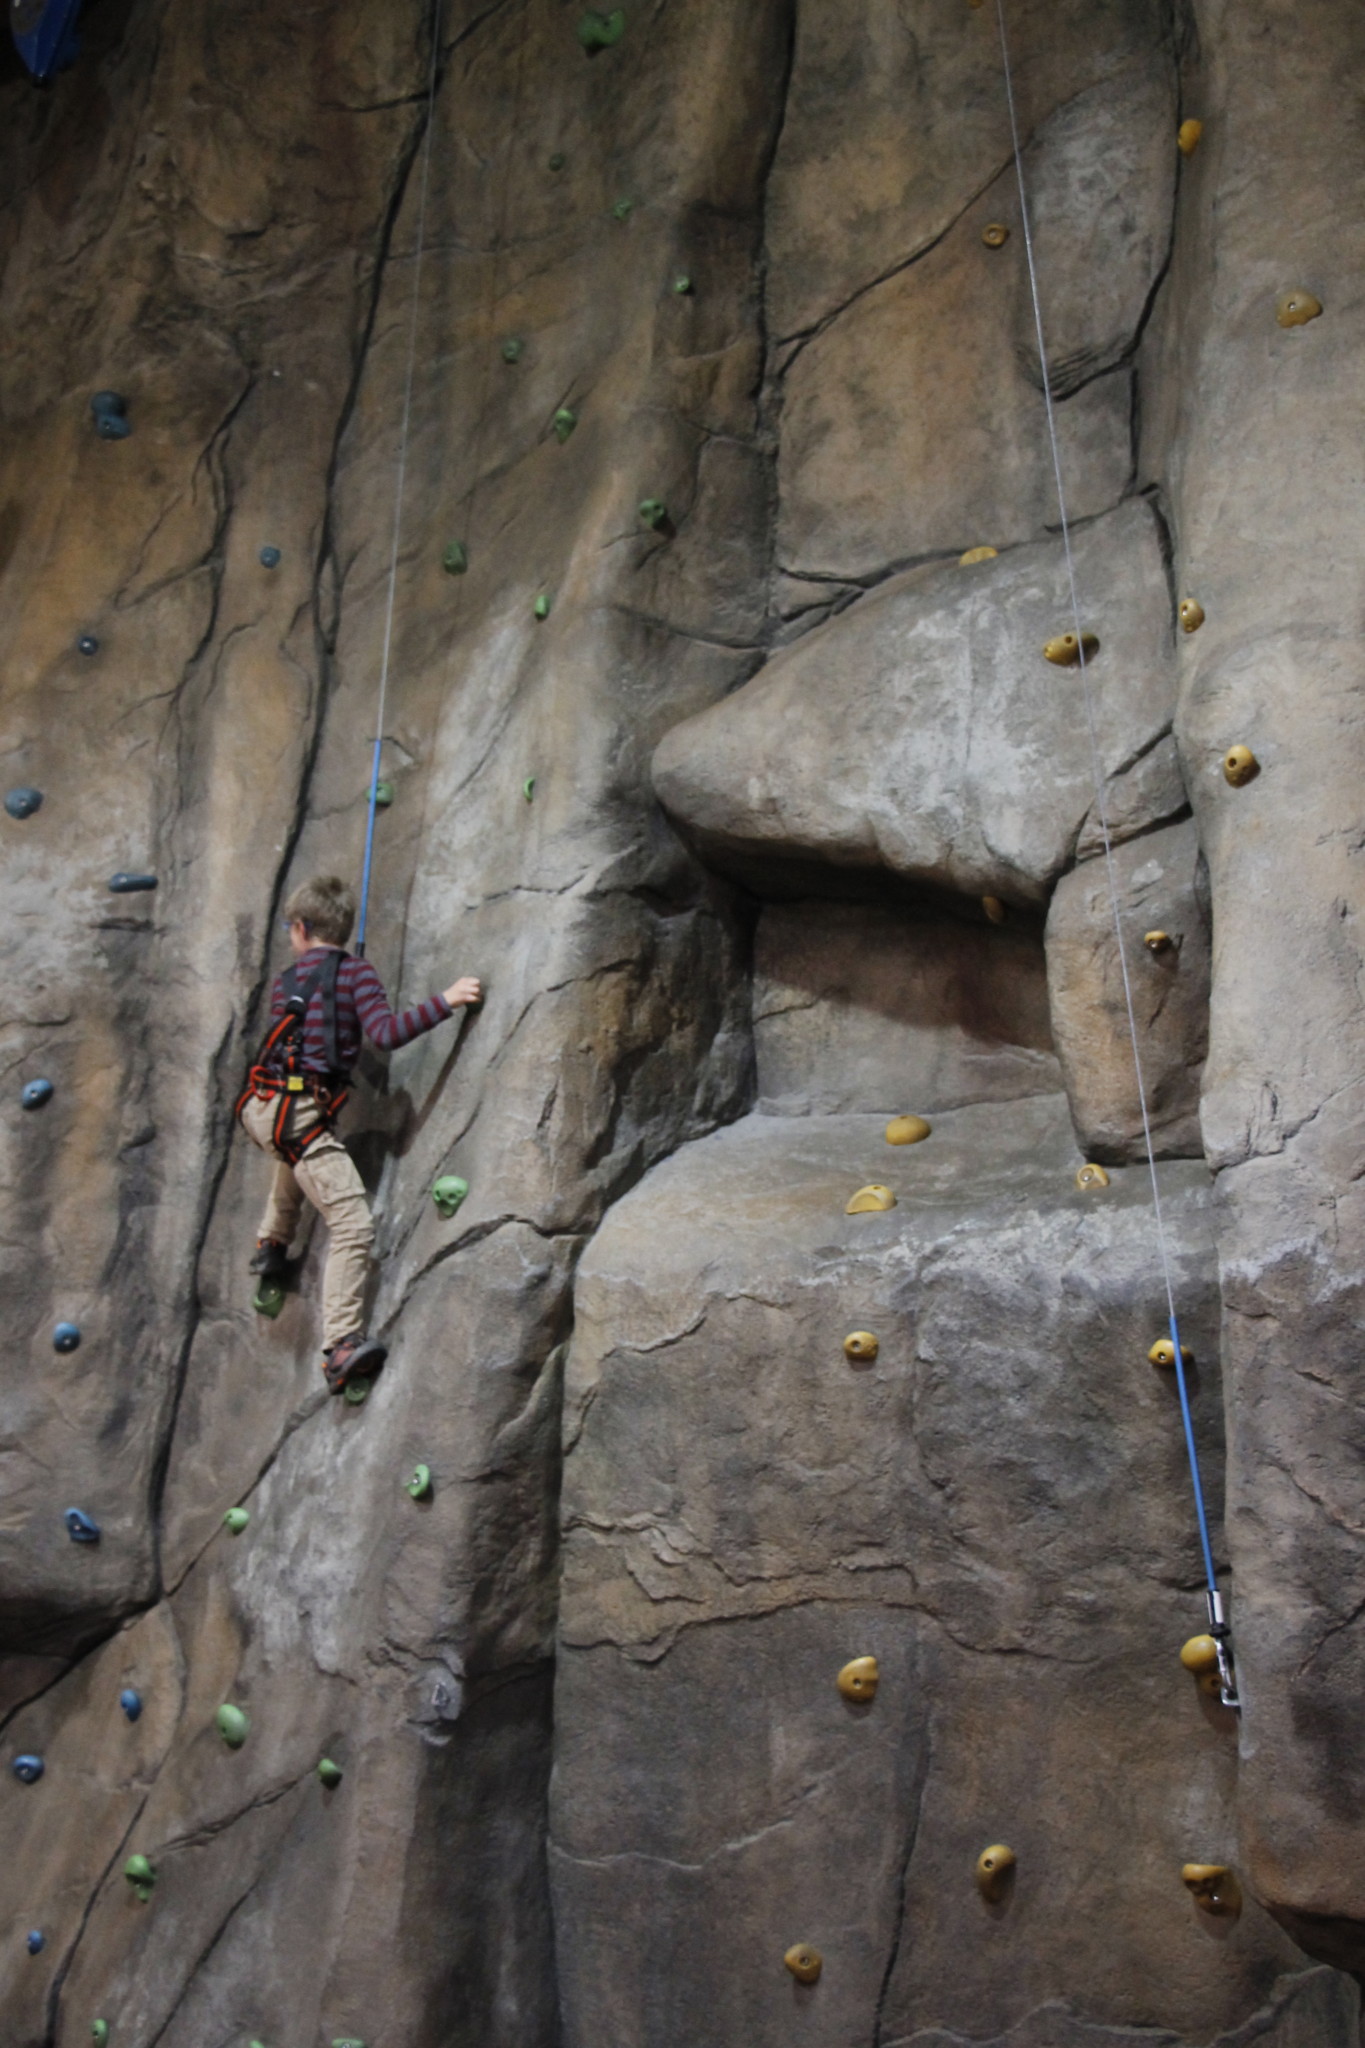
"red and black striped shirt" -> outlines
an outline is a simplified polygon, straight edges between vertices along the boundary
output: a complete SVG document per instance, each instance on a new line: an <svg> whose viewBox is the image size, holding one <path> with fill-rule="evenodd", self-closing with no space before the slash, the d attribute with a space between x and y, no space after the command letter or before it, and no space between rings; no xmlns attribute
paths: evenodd
<svg viewBox="0 0 1365 2048"><path fill-rule="evenodd" d="M380 979L369 962L343 953L336 978L336 1036L340 1067L349 1073L360 1053L362 1033L380 1050L389 1051L403 1047L453 1014L442 993L435 993L411 1009L395 1014ZM302 1067L323 1076L329 1073L321 992L314 992L305 1014ZM296 962L300 984L324 960L328 948L312 947ZM286 1002L282 976L274 981L271 1010L272 1024L283 1016Z"/></svg>

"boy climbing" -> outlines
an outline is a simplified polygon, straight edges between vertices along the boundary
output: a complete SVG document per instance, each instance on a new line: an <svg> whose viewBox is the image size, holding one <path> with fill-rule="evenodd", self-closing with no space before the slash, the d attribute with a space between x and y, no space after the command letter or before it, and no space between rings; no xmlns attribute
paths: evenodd
<svg viewBox="0 0 1365 2048"><path fill-rule="evenodd" d="M346 883L333 875L308 880L291 894L283 911L295 962L273 985L270 1030L236 1110L247 1135L278 1162L250 1270L266 1279L283 1276L306 1196L329 1228L329 1245L323 1285L323 1368L329 1392L341 1393L350 1379L377 1374L387 1356L386 1346L366 1338L364 1297L374 1225L361 1176L334 1130L364 1034L379 1050L398 1050L483 995L480 980L466 976L407 1011L395 1014L373 966L344 951L355 920L355 897Z"/></svg>

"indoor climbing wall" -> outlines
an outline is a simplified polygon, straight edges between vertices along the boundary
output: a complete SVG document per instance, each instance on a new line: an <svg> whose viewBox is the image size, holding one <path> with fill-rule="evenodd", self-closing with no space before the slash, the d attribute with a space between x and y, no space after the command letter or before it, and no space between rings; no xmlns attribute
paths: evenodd
<svg viewBox="0 0 1365 2048"><path fill-rule="evenodd" d="M5 1867L0 1884L0 2032L18 2047L247 2048L847 2043L1103 2048L1143 2028L1168 2048L1355 2048L1365 1906L1359 1897L1358 1117L1359 573L1353 518L1364 153L1351 120L1365 27L1331 0L1004 0L1048 367L1039 352L994 0L626 0L348 0L319 11L205 0L88 0L76 62L43 88L0 69L0 572L6 880L6 1265L22 1341L6 1367L0 1621ZM311 872L358 874L389 593L394 617L367 953L399 1001L478 973L484 1008L360 1073L348 1129L379 1218L373 1321L391 1363L363 1401L329 1400L318 1370L319 1231L275 1298L246 1274L265 1171L229 1117L282 955L279 904ZM1152 1197L1158 1195L1243 1706L1218 1698ZM1156 1163L1149 1176L1114 919L1123 934ZM413 402L392 586L395 489L408 380ZM1044 382L1071 516L1074 616Z"/></svg>

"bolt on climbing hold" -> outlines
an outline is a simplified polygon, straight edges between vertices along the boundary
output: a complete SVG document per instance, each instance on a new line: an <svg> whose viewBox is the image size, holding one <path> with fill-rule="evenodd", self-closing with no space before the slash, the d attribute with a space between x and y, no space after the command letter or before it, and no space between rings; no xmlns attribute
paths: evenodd
<svg viewBox="0 0 1365 2048"><path fill-rule="evenodd" d="M885 1138L887 1143L897 1146L916 1144L928 1138L932 1133L932 1125L922 1117L907 1114L895 1117L886 1125Z"/></svg>
<svg viewBox="0 0 1365 2048"><path fill-rule="evenodd" d="M131 432L131 425L126 416L126 402L120 394L112 391L101 391L94 394L89 403L96 430L101 438L114 439L126 438Z"/></svg>
<svg viewBox="0 0 1365 2048"><path fill-rule="evenodd" d="M100 643L95 635L86 633L79 636L76 644L79 653L88 657L95 655L98 651Z"/></svg>
<svg viewBox="0 0 1365 2048"><path fill-rule="evenodd" d="M839 1671L836 1681L838 1691L846 1698L857 1703L868 1703L876 1696L879 1680L879 1668L875 1656L861 1656L850 1661Z"/></svg>
<svg viewBox="0 0 1365 2048"><path fill-rule="evenodd" d="M694 283L689 273L681 272L675 275L672 285L672 290L675 295L682 296L691 296L694 292Z"/></svg>
<svg viewBox="0 0 1365 2048"><path fill-rule="evenodd" d="M459 541L450 541L443 554L443 567L448 574L456 575L466 573L468 566L468 555L464 544Z"/></svg>
<svg viewBox="0 0 1365 2048"><path fill-rule="evenodd" d="M156 1882L156 1873L148 1858L140 1852L131 1856L125 1864L123 1874L134 1890L141 1903L146 1903Z"/></svg>
<svg viewBox="0 0 1365 2048"><path fill-rule="evenodd" d="M1180 1650L1180 1660L1183 1667L1196 1677L1200 1690L1221 1700L1222 1680L1219 1662L1219 1647L1215 1637L1202 1633L1187 1640Z"/></svg>
<svg viewBox="0 0 1365 2048"><path fill-rule="evenodd" d="M13 1776L23 1784L34 1784L43 1776L45 1769L44 1758L35 1754L22 1754L14 1759L11 1767Z"/></svg>
<svg viewBox="0 0 1365 2048"><path fill-rule="evenodd" d="M630 217L633 212L635 202L630 197L621 197L615 204L612 210L613 216L618 223L625 223Z"/></svg>
<svg viewBox="0 0 1365 2048"><path fill-rule="evenodd" d="M109 2031L107 2022L102 2019L96 2019L91 2026L91 2037L97 2048L102 2048L102 2044L108 2043Z"/></svg>
<svg viewBox="0 0 1365 2048"><path fill-rule="evenodd" d="M229 1748L237 1749L243 1746L250 1732L250 1719L243 1710L233 1704L223 1704L217 1711L215 1722L218 1731Z"/></svg>
<svg viewBox="0 0 1365 2048"><path fill-rule="evenodd" d="M126 1688L120 1694L119 1705L130 1723L135 1723L141 1716L143 1709L143 1702L139 1693L131 1688Z"/></svg>
<svg viewBox="0 0 1365 2048"><path fill-rule="evenodd" d="M502 359L509 364L515 364L520 361L524 351L524 342L520 337L510 336L504 340L501 346Z"/></svg>
<svg viewBox="0 0 1365 2048"><path fill-rule="evenodd" d="M250 1512L243 1507L237 1506L226 1511L223 1520L224 1527L233 1535L238 1535L244 1531L250 1522Z"/></svg>
<svg viewBox="0 0 1365 2048"><path fill-rule="evenodd" d="M26 1083L21 1092L21 1106L27 1110L35 1110L43 1106L51 1099L54 1092L54 1083L44 1078L36 1078Z"/></svg>
<svg viewBox="0 0 1365 2048"><path fill-rule="evenodd" d="M1175 1345L1170 1338L1164 1338L1156 1341L1150 1348L1147 1355L1149 1363L1161 1369L1174 1369L1176 1361ZM1192 1352L1182 1344L1180 1354L1183 1365L1191 1365L1194 1361Z"/></svg>
<svg viewBox="0 0 1365 2048"><path fill-rule="evenodd" d="M414 1501L422 1501L430 1498L433 1490L430 1468L424 1464L417 1464L404 1488Z"/></svg>
<svg viewBox="0 0 1365 2048"><path fill-rule="evenodd" d="M1171 949L1173 943L1169 934L1162 930L1151 930L1144 934L1143 943L1146 948L1155 954L1163 953Z"/></svg>
<svg viewBox="0 0 1365 2048"><path fill-rule="evenodd" d="M1100 644L1097 636L1084 630L1078 639L1074 632L1069 632L1048 640L1042 650L1046 659L1056 666L1077 666L1083 659L1087 664L1098 654Z"/></svg>
<svg viewBox="0 0 1365 2048"><path fill-rule="evenodd" d="M273 1320L282 1312L286 1299L286 1291L282 1280L276 1276L264 1276L260 1280L252 1299L252 1305L255 1312Z"/></svg>
<svg viewBox="0 0 1365 2048"><path fill-rule="evenodd" d="M881 1184L868 1184L853 1195L846 1205L846 1214L855 1214L889 1210L897 1205L895 1194L887 1187Z"/></svg>
<svg viewBox="0 0 1365 2048"><path fill-rule="evenodd" d="M1276 310L1277 323L1282 327L1291 328L1307 324L1321 315L1324 309L1320 301L1310 293L1299 288L1282 294L1277 301Z"/></svg>
<svg viewBox="0 0 1365 2048"><path fill-rule="evenodd" d="M998 558L998 549L988 545L979 545L968 549L959 557L958 566L973 566L990 559Z"/></svg>
<svg viewBox="0 0 1365 2048"><path fill-rule="evenodd" d="M542 592L536 597L533 607L533 612L536 619L542 621L549 616L552 608L552 598L547 594Z"/></svg>
<svg viewBox="0 0 1365 2048"><path fill-rule="evenodd" d="M1200 1909L1213 1917L1235 1918L1240 1915L1243 1903L1241 1889L1235 1874L1228 1866L1187 1862L1182 1868L1181 1877Z"/></svg>
<svg viewBox="0 0 1365 2048"><path fill-rule="evenodd" d="M1180 152L1187 157L1192 156L1198 147L1203 131L1203 122L1197 119L1191 118L1180 123L1177 133L1177 142Z"/></svg>
<svg viewBox="0 0 1365 2048"><path fill-rule="evenodd" d="M62 1321L54 1327L52 1340L54 1350L60 1353L69 1353L75 1351L81 1343L81 1332L78 1326L72 1322Z"/></svg>
<svg viewBox="0 0 1365 2048"><path fill-rule="evenodd" d="M622 37L625 27L625 16L623 8L609 12L590 10L579 21L576 32L579 41L588 56L593 56L600 50L614 46Z"/></svg>
<svg viewBox="0 0 1365 2048"><path fill-rule="evenodd" d="M1229 749L1223 758L1222 769L1226 781L1233 787L1241 787L1252 781L1260 773L1260 764L1249 748L1239 744Z"/></svg>
<svg viewBox="0 0 1365 2048"><path fill-rule="evenodd" d="M341 1783L344 1774L340 1767L329 1758L324 1757L316 1766L316 1774L325 1788L333 1789Z"/></svg>
<svg viewBox="0 0 1365 2048"><path fill-rule="evenodd" d="M879 1340L875 1334L865 1331L853 1331L843 1339L843 1349L847 1357L852 1361L862 1363L875 1361L879 1352Z"/></svg>
<svg viewBox="0 0 1365 2048"><path fill-rule="evenodd" d="M374 801L377 808L386 808L391 806L395 797L395 786L391 781L381 780L374 785Z"/></svg>
<svg viewBox="0 0 1365 2048"><path fill-rule="evenodd" d="M646 498L638 505L638 515L645 525L653 529L657 530L665 524L668 518L667 507L664 501L654 498Z"/></svg>
<svg viewBox="0 0 1365 2048"><path fill-rule="evenodd" d="M1179 603L1178 614L1182 631L1187 634L1192 634L1198 630L1205 621L1206 616L1203 608L1196 599L1186 598Z"/></svg>
<svg viewBox="0 0 1365 2048"><path fill-rule="evenodd" d="M348 1380L343 1390L344 1401L349 1405L356 1406L363 1405L369 1395L373 1383L369 1378L355 1377Z"/></svg>
<svg viewBox="0 0 1365 2048"><path fill-rule="evenodd" d="M69 1507L64 1512L63 1518L71 1541L83 1544L94 1544L99 1542L101 1535L100 1526L84 1511L76 1507Z"/></svg>
<svg viewBox="0 0 1365 2048"><path fill-rule="evenodd" d="M35 1929L29 1931L26 1938L26 1945L29 1955L36 1955L42 1952L46 1944L46 1937L42 1930Z"/></svg>
<svg viewBox="0 0 1365 2048"><path fill-rule="evenodd" d="M1003 1844L992 1844L982 1851L975 1864L975 1880L981 1896L989 1903L997 1903L1002 1898L1009 1880L1009 1874L1015 1867L1017 1860L1014 1850Z"/></svg>
<svg viewBox="0 0 1365 2048"><path fill-rule="evenodd" d="M258 558L261 565L267 569L273 569L277 567L282 559L281 550L276 546L267 543L260 548Z"/></svg>
<svg viewBox="0 0 1365 2048"><path fill-rule="evenodd" d="M153 891L158 887L158 878L155 874L147 872L126 872L120 871L110 878L107 886L110 893L125 894Z"/></svg>
<svg viewBox="0 0 1365 2048"><path fill-rule="evenodd" d="M1078 1169L1075 1176L1075 1184L1078 1189L1086 1191L1108 1187L1110 1183L1110 1177L1102 1166L1088 1161Z"/></svg>
<svg viewBox="0 0 1365 2048"><path fill-rule="evenodd" d="M560 152L555 152L548 158L548 168L553 172L558 172L564 168L567 160L564 154Z"/></svg>
<svg viewBox="0 0 1365 2048"><path fill-rule="evenodd" d="M996 925L1003 925L1007 917L1006 906L998 897L984 895L981 899L981 907L988 921Z"/></svg>
<svg viewBox="0 0 1365 2048"><path fill-rule="evenodd" d="M561 407L554 413L553 428L556 436L561 443L566 442L573 432L578 422L578 413L569 407Z"/></svg>
<svg viewBox="0 0 1365 2048"><path fill-rule="evenodd" d="M527 777L522 786L522 793L527 804L532 803L536 784L536 776Z"/></svg>
<svg viewBox="0 0 1365 2048"><path fill-rule="evenodd" d="M432 1198L440 1214L447 1219L453 1217L469 1193L469 1186L466 1180L455 1174L439 1177L431 1189Z"/></svg>
<svg viewBox="0 0 1365 2048"><path fill-rule="evenodd" d="M981 240L988 247L994 249L1002 247L1009 240L1010 228L1003 222L990 222L982 229Z"/></svg>
<svg viewBox="0 0 1365 2048"><path fill-rule="evenodd" d="M23 821L35 814L44 802L42 792L32 786L23 786L8 791L4 800L5 811L14 819Z"/></svg>
<svg viewBox="0 0 1365 2048"><path fill-rule="evenodd" d="M822 1973L823 1959L819 1951L808 1943L797 1943L787 1950L783 1959L785 1967L798 1982L804 1984L815 1984Z"/></svg>

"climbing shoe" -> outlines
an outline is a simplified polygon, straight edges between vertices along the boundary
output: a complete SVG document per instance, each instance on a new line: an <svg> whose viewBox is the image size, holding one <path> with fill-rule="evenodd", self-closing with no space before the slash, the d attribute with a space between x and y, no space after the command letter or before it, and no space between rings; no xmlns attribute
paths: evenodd
<svg viewBox="0 0 1365 2048"><path fill-rule="evenodd" d="M289 1269L288 1246L276 1240L265 1238L259 1240L249 1264L249 1271L266 1279L282 1279Z"/></svg>
<svg viewBox="0 0 1365 2048"><path fill-rule="evenodd" d="M387 1356L387 1347L357 1332L347 1336L324 1353L324 1373L329 1393L341 1394L350 1381L360 1378L370 1379L382 1368Z"/></svg>

